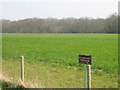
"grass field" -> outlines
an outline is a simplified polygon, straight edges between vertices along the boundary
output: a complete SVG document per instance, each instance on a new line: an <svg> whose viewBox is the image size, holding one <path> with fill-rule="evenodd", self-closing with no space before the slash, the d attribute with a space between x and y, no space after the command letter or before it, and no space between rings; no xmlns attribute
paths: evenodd
<svg viewBox="0 0 120 90"><path fill-rule="evenodd" d="M95 69L101 69L106 71L118 73L118 35L116 34L3 34L2 37L2 54L4 55L16 57L20 57L22 55L27 59L34 59L39 61L52 62L64 65L77 66L83 66L79 64L78 63L78 56L79 54L83 54L92 55L93 57L93 61L92 68Z"/></svg>
<svg viewBox="0 0 120 90"><path fill-rule="evenodd" d="M31 62L25 61L25 82L23 83L20 82L20 59L19 61L12 59L4 59L2 65L3 63L3 73L2 73L5 77L5 81L10 82L7 85L3 83L3 87L6 88L12 87L15 88L20 88L20 86L21 84L27 87L28 88L84 88L84 79L83 81L84 74L84 70L80 68L67 67L63 66L54 65L42 63ZM110 74L105 72L97 71L91 71L91 75L92 83L91 81L92 88L118 88L118 75L116 74Z"/></svg>
<svg viewBox="0 0 120 90"><path fill-rule="evenodd" d="M92 55L93 62L92 67L92 69L101 69L96 71L92 70L91 74L92 76L92 88L117 88L118 86L118 74L117 76L118 70L118 35L116 34L3 34L2 37L2 52L3 56L2 65L2 75L5 77L3 81L3 87L10 88L8 87L20 88L23 86L30 88L38 87L41 88L83 88L83 74L83 66L82 64L78 64L78 56L79 54L83 54ZM25 82L21 84L20 77L20 59L19 57L23 55L25 58ZM106 72L102 72L102 70L109 71L107 72L117 73L115 74L108 73ZM41 63L42 61L50 63L56 63L54 64ZM39 61L37 62L29 61L33 59ZM67 67L70 66L79 66L80 68L71 67ZM66 67L64 66L58 66L60 65L69 65ZM15 60L14 57L18 57Z"/></svg>

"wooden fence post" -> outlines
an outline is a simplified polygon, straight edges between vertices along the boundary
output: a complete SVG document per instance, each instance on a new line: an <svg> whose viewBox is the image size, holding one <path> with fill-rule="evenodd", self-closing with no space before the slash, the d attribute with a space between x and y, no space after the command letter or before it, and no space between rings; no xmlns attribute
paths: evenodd
<svg viewBox="0 0 120 90"><path fill-rule="evenodd" d="M88 86L88 90L91 90L91 65L87 65L87 76Z"/></svg>
<svg viewBox="0 0 120 90"><path fill-rule="evenodd" d="M21 56L21 80L24 81L24 56Z"/></svg>

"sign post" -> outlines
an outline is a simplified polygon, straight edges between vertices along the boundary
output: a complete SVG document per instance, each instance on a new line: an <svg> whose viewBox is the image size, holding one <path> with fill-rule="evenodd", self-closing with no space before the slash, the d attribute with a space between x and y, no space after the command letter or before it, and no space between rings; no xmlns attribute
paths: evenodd
<svg viewBox="0 0 120 90"><path fill-rule="evenodd" d="M87 75L88 85L88 89L90 90L91 88L91 66L89 65L87 65Z"/></svg>
<svg viewBox="0 0 120 90"><path fill-rule="evenodd" d="M92 64L92 56L91 55L79 55L79 63L84 64L84 88L88 88L88 90L90 90L91 89L91 64ZM86 79L86 72L87 72L87 79ZM87 87L86 87L86 82L87 82ZM87 69L86 69L86 65L87 65ZM88 81L88 82L87 81Z"/></svg>
<svg viewBox="0 0 120 90"><path fill-rule="evenodd" d="M88 88L86 86L86 79L87 81L86 76L86 71L87 67L86 69L86 64L84 64L84 88Z"/></svg>

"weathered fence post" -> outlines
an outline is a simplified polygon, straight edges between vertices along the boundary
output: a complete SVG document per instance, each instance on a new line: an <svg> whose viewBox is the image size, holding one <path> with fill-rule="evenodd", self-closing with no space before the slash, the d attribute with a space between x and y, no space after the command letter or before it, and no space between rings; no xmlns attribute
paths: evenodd
<svg viewBox="0 0 120 90"><path fill-rule="evenodd" d="M91 90L91 65L87 65L87 77L88 81L87 79L88 83L88 90Z"/></svg>
<svg viewBox="0 0 120 90"><path fill-rule="evenodd" d="M21 80L24 81L24 56L21 56Z"/></svg>

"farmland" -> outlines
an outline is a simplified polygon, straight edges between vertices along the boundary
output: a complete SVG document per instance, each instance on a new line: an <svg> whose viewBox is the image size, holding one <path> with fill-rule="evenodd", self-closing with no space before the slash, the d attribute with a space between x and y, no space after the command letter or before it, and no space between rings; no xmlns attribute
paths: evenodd
<svg viewBox="0 0 120 90"><path fill-rule="evenodd" d="M36 60L41 61L54 63L62 65L77 66L83 66L80 64L78 64L78 55L81 54L92 55L93 62L92 69L98 69L110 72L117 73L118 71L118 35L116 34L3 34L2 37L2 50L3 58L6 58L3 56L19 57L22 55L26 58L24 59L32 60Z"/></svg>
<svg viewBox="0 0 120 90"><path fill-rule="evenodd" d="M83 88L83 66L82 64L78 64L78 55L81 54L92 55L92 73L91 71L92 79L92 88L117 88L118 86L118 74L117 76L118 70L118 35L116 34L19 34L12 34L14 33L9 34L5 33L6 34L2 34L2 58L3 56L2 65L2 75L4 75L3 83L3 87L14 87L16 88L21 87L20 74L20 56L24 55L25 59L25 82L21 84L23 85L21 86L26 85L26 87L31 88L35 87L44 88ZM74 67L69 67L69 66L73 66ZM33 62L36 61L38 62Z"/></svg>

